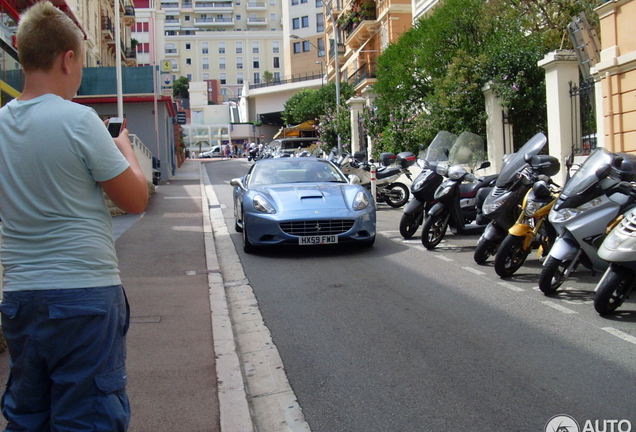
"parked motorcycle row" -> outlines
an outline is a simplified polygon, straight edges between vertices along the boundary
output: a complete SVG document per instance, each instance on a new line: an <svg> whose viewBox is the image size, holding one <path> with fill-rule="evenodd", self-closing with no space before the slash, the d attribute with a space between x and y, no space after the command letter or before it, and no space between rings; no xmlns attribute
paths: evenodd
<svg viewBox="0 0 636 432"><path fill-rule="evenodd" d="M539 288L546 295L553 295L580 265L594 272L603 274L595 289L594 308L602 315L613 313L626 299L636 284L636 154L612 153L602 148L596 149L569 178L573 163L571 155L566 162L566 183L561 187L551 179L561 170L559 159L541 153L548 139L540 133L531 138L518 152L505 156L499 175L476 177L475 172L490 165L485 159L485 145L479 136L466 132L458 136L442 131L418 157L417 163L422 170L412 183L412 198L405 207L400 223L400 233L406 239L411 238L421 226L421 242L426 249L432 250L443 240L448 228L457 235L482 233L473 252L476 264L485 264L492 256L495 272L502 278L512 277L522 266L534 250L542 262L542 270L539 277Z"/></svg>

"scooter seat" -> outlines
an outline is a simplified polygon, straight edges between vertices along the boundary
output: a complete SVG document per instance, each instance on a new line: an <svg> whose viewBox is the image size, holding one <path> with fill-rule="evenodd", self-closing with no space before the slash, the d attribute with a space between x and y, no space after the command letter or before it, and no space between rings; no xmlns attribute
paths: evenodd
<svg viewBox="0 0 636 432"><path fill-rule="evenodd" d="M376 171L376 177L378 180L393 176L398 174L401 172L399 168L387 168L387 169L380 171Z"/></svg>

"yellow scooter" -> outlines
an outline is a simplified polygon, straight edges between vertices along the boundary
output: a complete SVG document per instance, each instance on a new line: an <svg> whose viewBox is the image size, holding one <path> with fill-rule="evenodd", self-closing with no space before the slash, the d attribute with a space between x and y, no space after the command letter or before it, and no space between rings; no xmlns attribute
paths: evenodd
<svg viewBox="0 0 636 432"><path fill-rule="evenodd" d="M494 267L497 274L503 278L512 276L524 263L528 255L534 248L538 248L539 257L547 255L557 236L555 229L548 220L548 215L558 196L559 188L546 176L541 176L541 180L535 183L527 193L522 203L522 212L514 225L509 229L508 234L499 247L494 262Z"/></svg>

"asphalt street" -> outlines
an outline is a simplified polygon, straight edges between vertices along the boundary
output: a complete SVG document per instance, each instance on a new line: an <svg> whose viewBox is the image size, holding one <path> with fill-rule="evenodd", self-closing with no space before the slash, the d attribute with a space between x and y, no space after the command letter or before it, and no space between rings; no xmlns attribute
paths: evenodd
<svg viewBox="0 0 636 432"><path fill-rule="evenodd" d="M378 238L372 250L340 247L307 247L273 248L246 255L242 252L240 235L234 232L230 179L245 174L249 164L243 159L205 164L244 272L254 292L261 313L284 366L284 370L309 427L315 432L458 431L542 431L553 416L566 414L576 419L582 427L595 421L601 425L636 425L633 397L636 387L636 303L629 301L614 318L602 318L592 309L593 289L599 276L583 271L567 282L557 297L546 297L537 289L540 262L534 257L512 278L503 281L495 274L491 263L480 267L471 259L478 237L449 236L435 251L424 250L418 237L404 242L398 231L401 210L378 206Z"/></svg>

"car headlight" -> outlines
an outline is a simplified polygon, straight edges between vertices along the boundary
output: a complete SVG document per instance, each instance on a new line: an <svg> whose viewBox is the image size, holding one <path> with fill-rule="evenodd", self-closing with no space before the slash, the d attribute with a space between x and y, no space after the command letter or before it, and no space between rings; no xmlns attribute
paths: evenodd
<svg viewBox="0 0 636 432"><path fill-rule="evenodd" d="M364 209L369 206L369 200L365 192L363 191L359 191L354 198L352 208L353 206L353 210L358 211Z"/></svg>
<svg viewBox="0 0 636 432"><path fill-rule="evenodd" d="M258 211L263 213L274 214L276 213L276 211L272 204L265 198L261 195L254 195L253 202L254 208Z"/></svg>
<svg viewBox="0 0 636 432"><path fill-rule="evenodd" d="M592 200L576 208L566 208L558 210L552 210L549 215L549 221L553 223L562 223L578 215L579 214L599 205L602 203L602 199L600 197Z"/></svg>

